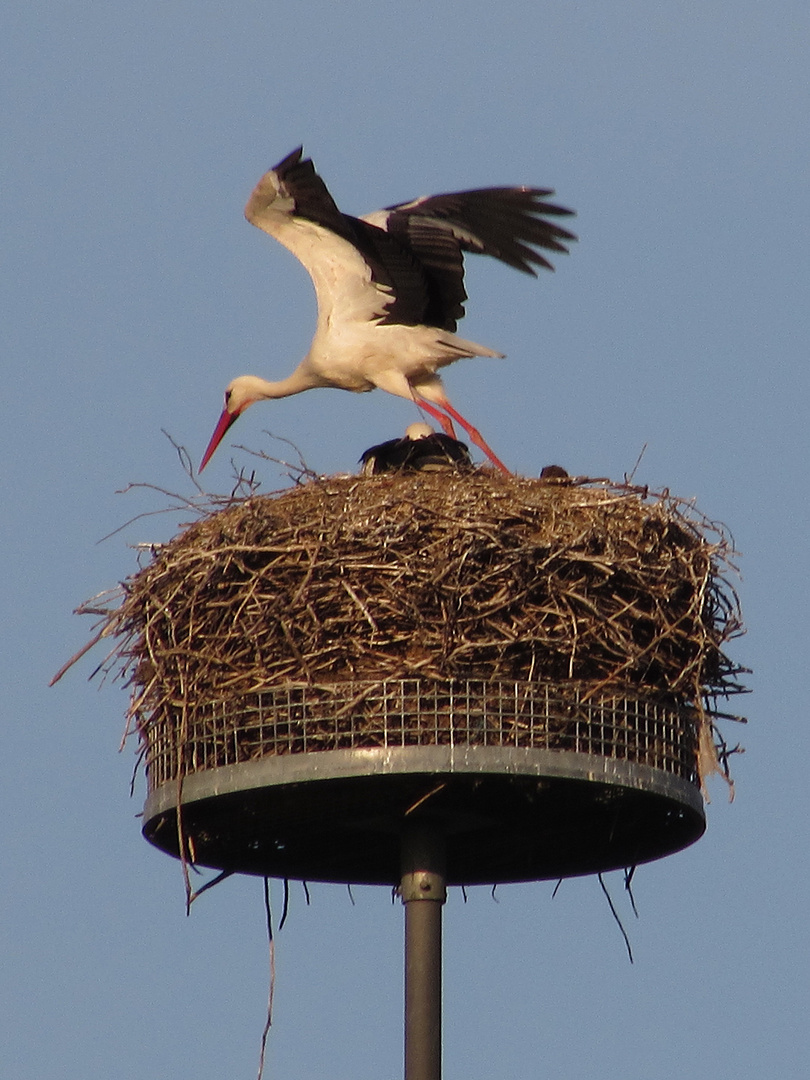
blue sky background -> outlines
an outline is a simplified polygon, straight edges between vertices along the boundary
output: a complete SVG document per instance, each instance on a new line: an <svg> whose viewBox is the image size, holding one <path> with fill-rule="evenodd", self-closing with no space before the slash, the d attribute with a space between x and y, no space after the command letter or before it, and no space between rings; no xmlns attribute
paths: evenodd
<svg viewBox="0 0 810 1080"><path fill-rule="evenodd" d="M715 782L707 835L690 850L638 871L634 919L616 874L609 881L636 953L632 968L596 879L527 885L453 893L445 911L445 1076L619 1080L803 1078L808 1075L808 548L809 11L804 0L630 2L376 2L30 2L7 9L0 41L3 432L3 708L0 765L0 1057L8 1080L254 1077L266 1001L267 963L260 882L233 879L206 895L185 918L180 867L140 839L141 783L129 798L133 747L118 755L126 691L87 683L88 660L52 690L46 680L88 638L91 624L70 614L78 603L134 571L133 543L168 538L178 521L147 517L106 543L96 542L132 516L166 504L150 491L115 494L132 481L190 490L162 428L200 460L231 376L286 374L307 349L316 318L309 279L289 254L242 220L242 205L259 175L302 141L343 209L359 214L424 193L514 182L556 187L560 202L577 210L578 245L538 282L481 259L470 266L464 335L506 352L507 361L463 361L446 374L450 396L512 468L530 475L554 461L577 473L622 477L648 445L636 479L690 498L733 531L740 551L748 635L732 647L733 658L754 668L747 729L726 732L748 748L735 762L736 803ZM311 905L294 885L290 918L277 943L276 1007L266 1076L311 1080L401 1076L402 910L383 889L311 886ZM316 471L350 471L367 445L400 434L416 410L392 397L321 391L251 409L230 439L277 452L265 429L293 440ZM229 490L229 453L221 449L204 476L211 491ZM264 466L265 490L286 484L282 469Z"/></svg>

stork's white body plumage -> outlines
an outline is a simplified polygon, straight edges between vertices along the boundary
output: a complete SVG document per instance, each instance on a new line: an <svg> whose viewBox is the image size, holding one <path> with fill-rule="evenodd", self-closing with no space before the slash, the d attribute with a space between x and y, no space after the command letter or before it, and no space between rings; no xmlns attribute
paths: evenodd
<svg viewBox="0 0 810 1080"><path fill-rule="evenodd" d="M563 241L575 239L572 234L539 216L571 213L543 201L551 191L527 188L487 189L421 198L357 219L341 213L309 160L303 160L300 147L261 178L245 208L246 219L282 243L305 266L314 284L318 307L317 328L308 354L290 376L274 383L251 375L235 379L227 388L224 410L201 464L202 470L233 421L256 400L286 397L315 387L333 387L361 393L377 388L416 402L437 419L452 437L454 418L500 470L507 471L478 433L448 402L438 371L461 357L501 357L499 352L456 336L456 322L464 314L463 251L490 254L523 271L534 274L531 263L552 267L531 245L565 252Z"/></svg>

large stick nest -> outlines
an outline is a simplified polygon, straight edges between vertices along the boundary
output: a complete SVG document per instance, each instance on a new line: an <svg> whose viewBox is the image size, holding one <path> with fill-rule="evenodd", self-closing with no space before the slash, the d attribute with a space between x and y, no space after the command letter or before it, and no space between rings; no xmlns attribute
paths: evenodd
<svg viewBox="0 0 810 1080"><path fill-rule="evenodd" d="M534 480L479 472L322 477L273 496L250 496L204 516L169 543L156 548L152 562L124 584L123 602L107 615L103 633L118 636L113 660L134 684L132 716L143 736L204 704L240 698L276 687L418 677L429 680L511 679L560 684L569 681L651 695L661 701L693 707L704 717L717 714L716 699L740 692L739 671L722 649L741 628L736 595L726 576L731 545L724 531L698 515L689 504L624 485Z"/></svg>

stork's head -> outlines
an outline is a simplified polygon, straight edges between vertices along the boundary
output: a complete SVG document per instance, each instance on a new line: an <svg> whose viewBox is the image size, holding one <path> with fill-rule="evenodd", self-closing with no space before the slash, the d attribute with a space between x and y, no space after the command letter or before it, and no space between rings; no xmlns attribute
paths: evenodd
<svg viewBox="0 0 810 1080"><path fill-rule="evenodd" d="M254 376L240 376L232 381L226 388L224 398L224 408L217 423L216 427L200 464L199 471L203 470L226 433L239 416L250 405L264 396L261 392L262 381Z"/></svg>
<svg viewBox="0 0 810 1080"><path fill-rule="evenodd" d="M430 436L435 434L434 429L428 424L422 421L411 423L406 429L405 437L412 441L416 441Z"/></svg>

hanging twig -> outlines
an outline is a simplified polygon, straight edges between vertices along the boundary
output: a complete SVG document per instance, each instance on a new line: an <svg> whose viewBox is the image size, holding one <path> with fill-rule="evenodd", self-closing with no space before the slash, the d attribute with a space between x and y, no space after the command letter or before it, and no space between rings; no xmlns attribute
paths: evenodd
<svg viewBox="0 0 810 1080"><path fill-rule="evenodd" d="M272 1015L275 984L275 944L272 925L272 916L270 898L270 879L265 876L263 880L264 888L264 902L269 952L269 983L267 1016L261 1039L261 1045L258 1075L257 1080L262 1080L263 1075L267 1040L272 1023Z"/></svg>
<svg viewBox="0 0 810 1080"><path fill-rule="evenodd" d="M636 870L636 866L634 866L625 870L625 886L631 905L633 912L638 919L639 917L638 911L635 902L634 895L632 889L632 881Z"/></svg>
<svg viewBox="0 0 810 1080"><path fill-rule="evenodd" d="M279 932L285 924L288 915L289 907L289 899L290 895L289 882L289 878L284 878L283 883L283 901L282 914L279 926Z"/></svg>
<svg viewBox="0 0 810 1080"><path fill-rule="evenodd" d="M603 892L607 900L614 919L618 926L624 939L630 962L632 965L634 962L632 951L629 939L604 882L602 874L597 875Z"/></svg>
<svg viewBox="0 0 810 1080"><path fill-rule="evenodd" d="M190 903L192 903L200 896L211 888L217 885L226 879L233 875L234 871L230 870L223 871L214 878L192 893Z"/></svg>

